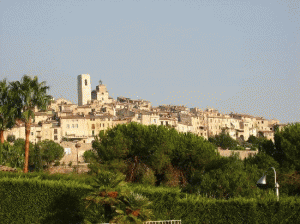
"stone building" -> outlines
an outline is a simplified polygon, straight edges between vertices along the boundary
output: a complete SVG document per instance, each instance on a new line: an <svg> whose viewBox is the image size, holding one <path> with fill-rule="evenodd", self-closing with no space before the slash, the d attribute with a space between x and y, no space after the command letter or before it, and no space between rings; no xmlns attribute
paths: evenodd
<svg viewBox="0 0 300 224"><path fill-rule="evenodd" d="M91 100L91 88L90 75L88 74L82 74L77 77L78 96L78 106L82 106L88 104Z"/></svg>

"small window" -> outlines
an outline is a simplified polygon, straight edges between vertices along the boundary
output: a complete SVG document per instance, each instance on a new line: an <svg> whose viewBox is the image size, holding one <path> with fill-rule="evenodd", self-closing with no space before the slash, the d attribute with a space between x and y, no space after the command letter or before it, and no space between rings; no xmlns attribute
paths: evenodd
<svg viewBox="0 0 300 224"><path fill-rule="evenodd" d="M78 124L76 124L76 128L78 128Z"/></svg>
<svg viewBox="0 0 300 224"><path fill-rule="evenodd" d="M57 135L54 135L54 140L58 140L58 139Z"/></svg>
<svg viewBox="0 0 300 224"><path fill-rule="evenodd" d="M163 125L163 121L161 121L161 125Z"/></svg>
<svg viewBox="0 0 300 224"><path fill-rule="evenodd" d="M105 124L103 124L103 127L105 127Z"/></svg>
<svg viewBox="0 0 300 224"><path fill-rule="evenodd" d="M85 79L85 86L87 86L87 79Z"/></svg>
<svg viewBox="0 0 300 224"><path fill-rule="evenodd" d="M69 124L67 124L67 128L70 128Z"/></svg>
<svg viewBox="0 0 300 224"><path fill-rule="evenodd" d="M92 132L92 136L94 136L94 129Z"/></svg>
<svg viewBox="0 0 300 224"><path fill-rule="evenodd" d="M54 134L57 134L57 129L54 129Z"/></svg>
<svg viewBox="0 0 300 224"><path fill-rule="evenodd" d="M72 124L72 128L74 128L74 124Z"/></svg>
<svg viewBox="0 0 300 224"><path fill-rule="evenodd" d="M92 124L92 129L95 129L95 124Z"/></svg>
<svg viewBox="0 0 300 224"><path fill-rule="evenodd" d="M32 137L34 133L32 131L31 133Z"/></svg>
<svg viewBox="0 0 300 224"><path fill-rule="evenodd" d="M168 122L166 120L166 125L168 125Z"/></svg>

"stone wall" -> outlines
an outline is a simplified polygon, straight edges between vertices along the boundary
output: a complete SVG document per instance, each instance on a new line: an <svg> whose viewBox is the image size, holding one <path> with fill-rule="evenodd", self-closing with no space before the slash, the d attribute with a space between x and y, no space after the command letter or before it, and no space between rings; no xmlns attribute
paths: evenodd
<svg viewBox="0 0 300 224"><path fill-rule="evenodd" d="M73 167L65 166L53 166L46 170L51 174L56 173L68 174L76 171L74 169ZM87 166L87 164L81 164L78 169L78 173L86 173L90 170Z"/></svg>
<svg viewBox="0 0 300 224"><path fill-rule="evenodd" d="M75 143L71 142L63 142L59 144L65 149L66 148L71 148L71 154L65 154L63 158L60 161L61 165L64 161L67 166L70 163L68 162L72 162L73 165L76 165L77 163L77 148L75 147ZM83 153L88 150L92 149L92 143L80 143L81 147L79 148L78 149L78 160L81 164L82 163L84 162Z"/></svg>
<svg viewBox="0 0 300 224"><path fill-rule="evenodd" d="M228 157L234 152L235 154L235 152L239 153L240 159L242 159L243 160L251 155L255 155L259 152L258 151L246 150L230 150L226 149L224 150L220 148L218 148L218 152L219 152L221 156Z"/></svg>

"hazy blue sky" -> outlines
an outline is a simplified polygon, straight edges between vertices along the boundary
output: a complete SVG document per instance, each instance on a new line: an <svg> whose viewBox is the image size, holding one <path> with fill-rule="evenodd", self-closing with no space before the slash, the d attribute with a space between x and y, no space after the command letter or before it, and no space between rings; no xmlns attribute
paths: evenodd
<svg viewBox="0 0 300 224"><path fill-rule="evenodd" d="M189 107L198 107L204 109L208 106L215 108L224 113L237 112L278 119L282 122L299 122L300 106L299 44L300 1L252 0L211 0L181 1L177 0L163 1L130 1L70 0L0 0L0 79L6 78L11 81L20 79L24 74L38 75L40 81L46 81L50 88L50 94L56 98L63 97L77 103L77 75L90 73L93 90L100 79L106 84L110 95L116 98L121 95L126 97L150 100L154 106L161 104L183 104Z"/></svg>

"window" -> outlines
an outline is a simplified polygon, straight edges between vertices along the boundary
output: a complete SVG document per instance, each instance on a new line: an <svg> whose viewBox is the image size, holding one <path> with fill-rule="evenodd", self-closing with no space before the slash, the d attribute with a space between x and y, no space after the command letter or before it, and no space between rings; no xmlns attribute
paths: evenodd
<svg viewBox="0 0 300 224"><path fill-rule="evenodd" d="M32 135L35 133L31 132L31 136Z"/></svg>
<svg viewBox="0 0 300 224"><path fill-rule="evenodd" d="M95 124L92 124L92 129L95 129Z"/></svg>
<svg viewBox="0 0 300 224"><path fill-rule="evenodd" d="M161 121L161 125L163 125L163 121Z"/></svg>
<svg viewBox="0 0 300 224"><path fill-rule="evenodd" d="M168 125L168 122L166 120L166 125Z"/></svg>
<svg viewBox="0 0 300 224"><path fill-rule="evenodd" d="M54 129L54 134L57 134L57 129Z"/></svg>
<svg viewBox="0 0 300 224"><path fill-rule="evenodd" d="M92 136L94 136L94 129L92 132Z"/></svg>
<svg viewBox="0 0 300 224"><path fill-rule="evenodd" d="M156 119L154 119L154 123L156 123Z"/></svg>
<svg viewBox="0 0 300 224"><path fill-rule="evenodd" d="M72 128L74 128L74 124L72 124Z"/></svg>
<svg viewBox="0 0 300 224"><path fill-rule="evenodd" d="M99 124L100 126L101 128L101 123Z"/></svg>
<svg viewBox="0 0 300 224"><path fill-rule="evenodd" d="M105 127L105 124L103 124L103 127Z"/></svg>
<svg viewBox="0 0 300 224"><path fill-rule="evenodd" d="M70 128L69 124L67 124L67 128Z"/></svg>
<svg viewBox="0 0 300 224"><path fill-rule="evenodd" d="M78 124L76 124L76 128L78 128Z"/></svg>
<svg viewBox="0 0 300 224"><path fill-rule="evenodd" d="M54 135L54 140L58 140L58 139L57 135Z"/></svg>
<svg viewBox="0 0 300 224"><path fill-rule="evenodd" d="M85 79L85 86L87 86L87 79Z"/></svg>

